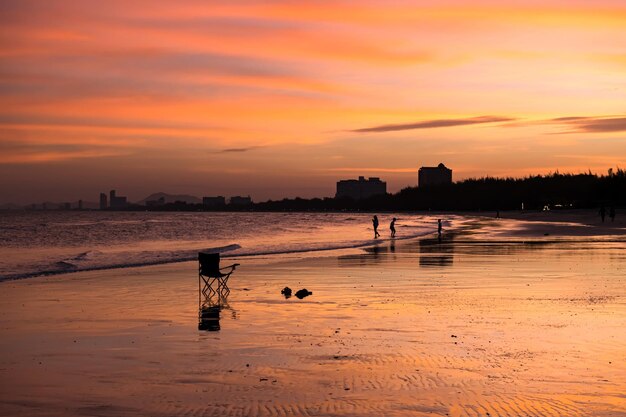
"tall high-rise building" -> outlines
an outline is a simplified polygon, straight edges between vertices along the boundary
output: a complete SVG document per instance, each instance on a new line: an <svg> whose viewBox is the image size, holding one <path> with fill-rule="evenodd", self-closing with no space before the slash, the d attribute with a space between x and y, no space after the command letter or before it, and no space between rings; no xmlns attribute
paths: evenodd
<svg viewBox="0 0 626 417"><path fill-rule="evenodd" d="M452 184L452 170L448 168L441 162L437 167L423 167L419 168L418 175L418 188L443 185L448 185Z"/></svg>
<svg viewBox="0 0 626 417"><path fill-rule="evenodd" d="M100 193L100 210L105 210L108 208L107 195L104 193Z"/></svg>
<svg viewBox="0 0 626 417"><path fill-rule="evenodd" d="M127 205L127 197L121 196L117 196L116 194L116 190L111 190L110 193L109 203L111 209L116 209L125 208Z"/></svg>
<svg viewBox="0 0 626 417"><path fill-rule="evenodd" d="M100 194L100 210L104 210L108 208L115 209L119 209L127 207L128 203L127 202L127 197L123 196L116 196L116 190L111 190L109 194L108 205L107 204L107 196L104 192Z"/></svg>

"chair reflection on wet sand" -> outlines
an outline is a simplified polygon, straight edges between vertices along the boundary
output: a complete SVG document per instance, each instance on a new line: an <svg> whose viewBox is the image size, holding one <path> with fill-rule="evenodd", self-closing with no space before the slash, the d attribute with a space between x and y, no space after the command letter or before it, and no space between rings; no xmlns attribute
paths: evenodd
<svg viewBox="0 0 626 417"><path fill-rule="evenodd" d="M220 257L219 253L204 253L200 252L198 255L199 265L199 320L198 329L202 330L215 331L220 329L219 319L221 309L227 307L227 298L230 292L227 284L230 276L239 264L235 264L225 267L219 268Z"/></svg>

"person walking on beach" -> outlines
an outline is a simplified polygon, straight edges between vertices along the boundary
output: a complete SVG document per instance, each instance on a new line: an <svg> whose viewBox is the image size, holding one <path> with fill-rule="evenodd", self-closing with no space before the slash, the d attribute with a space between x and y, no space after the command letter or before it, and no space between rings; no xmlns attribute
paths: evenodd
<svg viewBox="0 0 626 417"><path fill-rule="evenodd" d="M441 239L442 231L442 220L440 219L438 219L438 238Z"/></svg>
<svg viewBox="0 0 626 417"><path fill-rule="evenodd" d="M372 219L373 226L375 235L374 237L376 238L380 236L379 232L378 231L379 221L377 215L374 215Z"/></svg>
<svg viewBox="0 0 626 417"><path fill-rule="evenodd" d="M391 237L394 238L396 233L395 227L395 223L397 219L394 217L391 222L390 225Z"/></svg>
<svg viewBox="0 0 626 417"><path fill-rule="evenodd" d="M615 207L612 205L609 210L609 216L611 220L611 222L614 222L615 216L616 215L615 211Z"/></svg>
<svg viewBox="0 0 626 417"><path fill-rule="evenodd" d="M599 211L599 212L601 219L601 220L603 224L605 220L606 210L604 205L602 205Z"/></svg>

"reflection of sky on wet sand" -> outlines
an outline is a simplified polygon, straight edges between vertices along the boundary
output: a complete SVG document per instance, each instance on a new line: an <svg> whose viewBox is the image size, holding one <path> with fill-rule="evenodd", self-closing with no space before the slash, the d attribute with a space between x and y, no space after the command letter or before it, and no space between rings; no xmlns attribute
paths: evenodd
<svg viewBox="0 0 626 417"><path fill-rule="evenodd" d="M384 242L375 250L358 251L348 256L304 259L286 258L245 259L231 279L228 301L234 313L221 314L220 332L197 331L197 264L188 264L90 273L3 283L0 310L0 382L0 410L7 414L26 413L30 415L62 414L237 415L426 415L430 413L453 416L494 415L580 416L617 413L625 411L626 370L623 360L626 318L624 276L626 253L611 243L585 244L585 251L576 243L533 244L469 242L457 237L452 241L416 243ZM279 291L286 286L313 291L313 295L302 300L284 298ZM448 262L425 264L421 259L452 259Z"/></svg>

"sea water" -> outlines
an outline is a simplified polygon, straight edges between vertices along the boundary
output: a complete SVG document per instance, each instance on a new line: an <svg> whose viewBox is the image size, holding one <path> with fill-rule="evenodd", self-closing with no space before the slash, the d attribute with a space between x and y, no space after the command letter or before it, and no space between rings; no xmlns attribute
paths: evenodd
<svg viewBox="0 0 626 417"><path fill-rule="evenodd" d="M89 270L128 267L195 260L199 251L220 252L224 257L306 252L359 247L374 244L371 213L293 213L223 212L124 212L92 211L36 211L14 212L0 212L0 280L23 278L32 276ZM381 239L389 239L389 222L396 216L397 239L411 238L436 233L437 225L436 216L404 214L379 214Z"/></svg>

